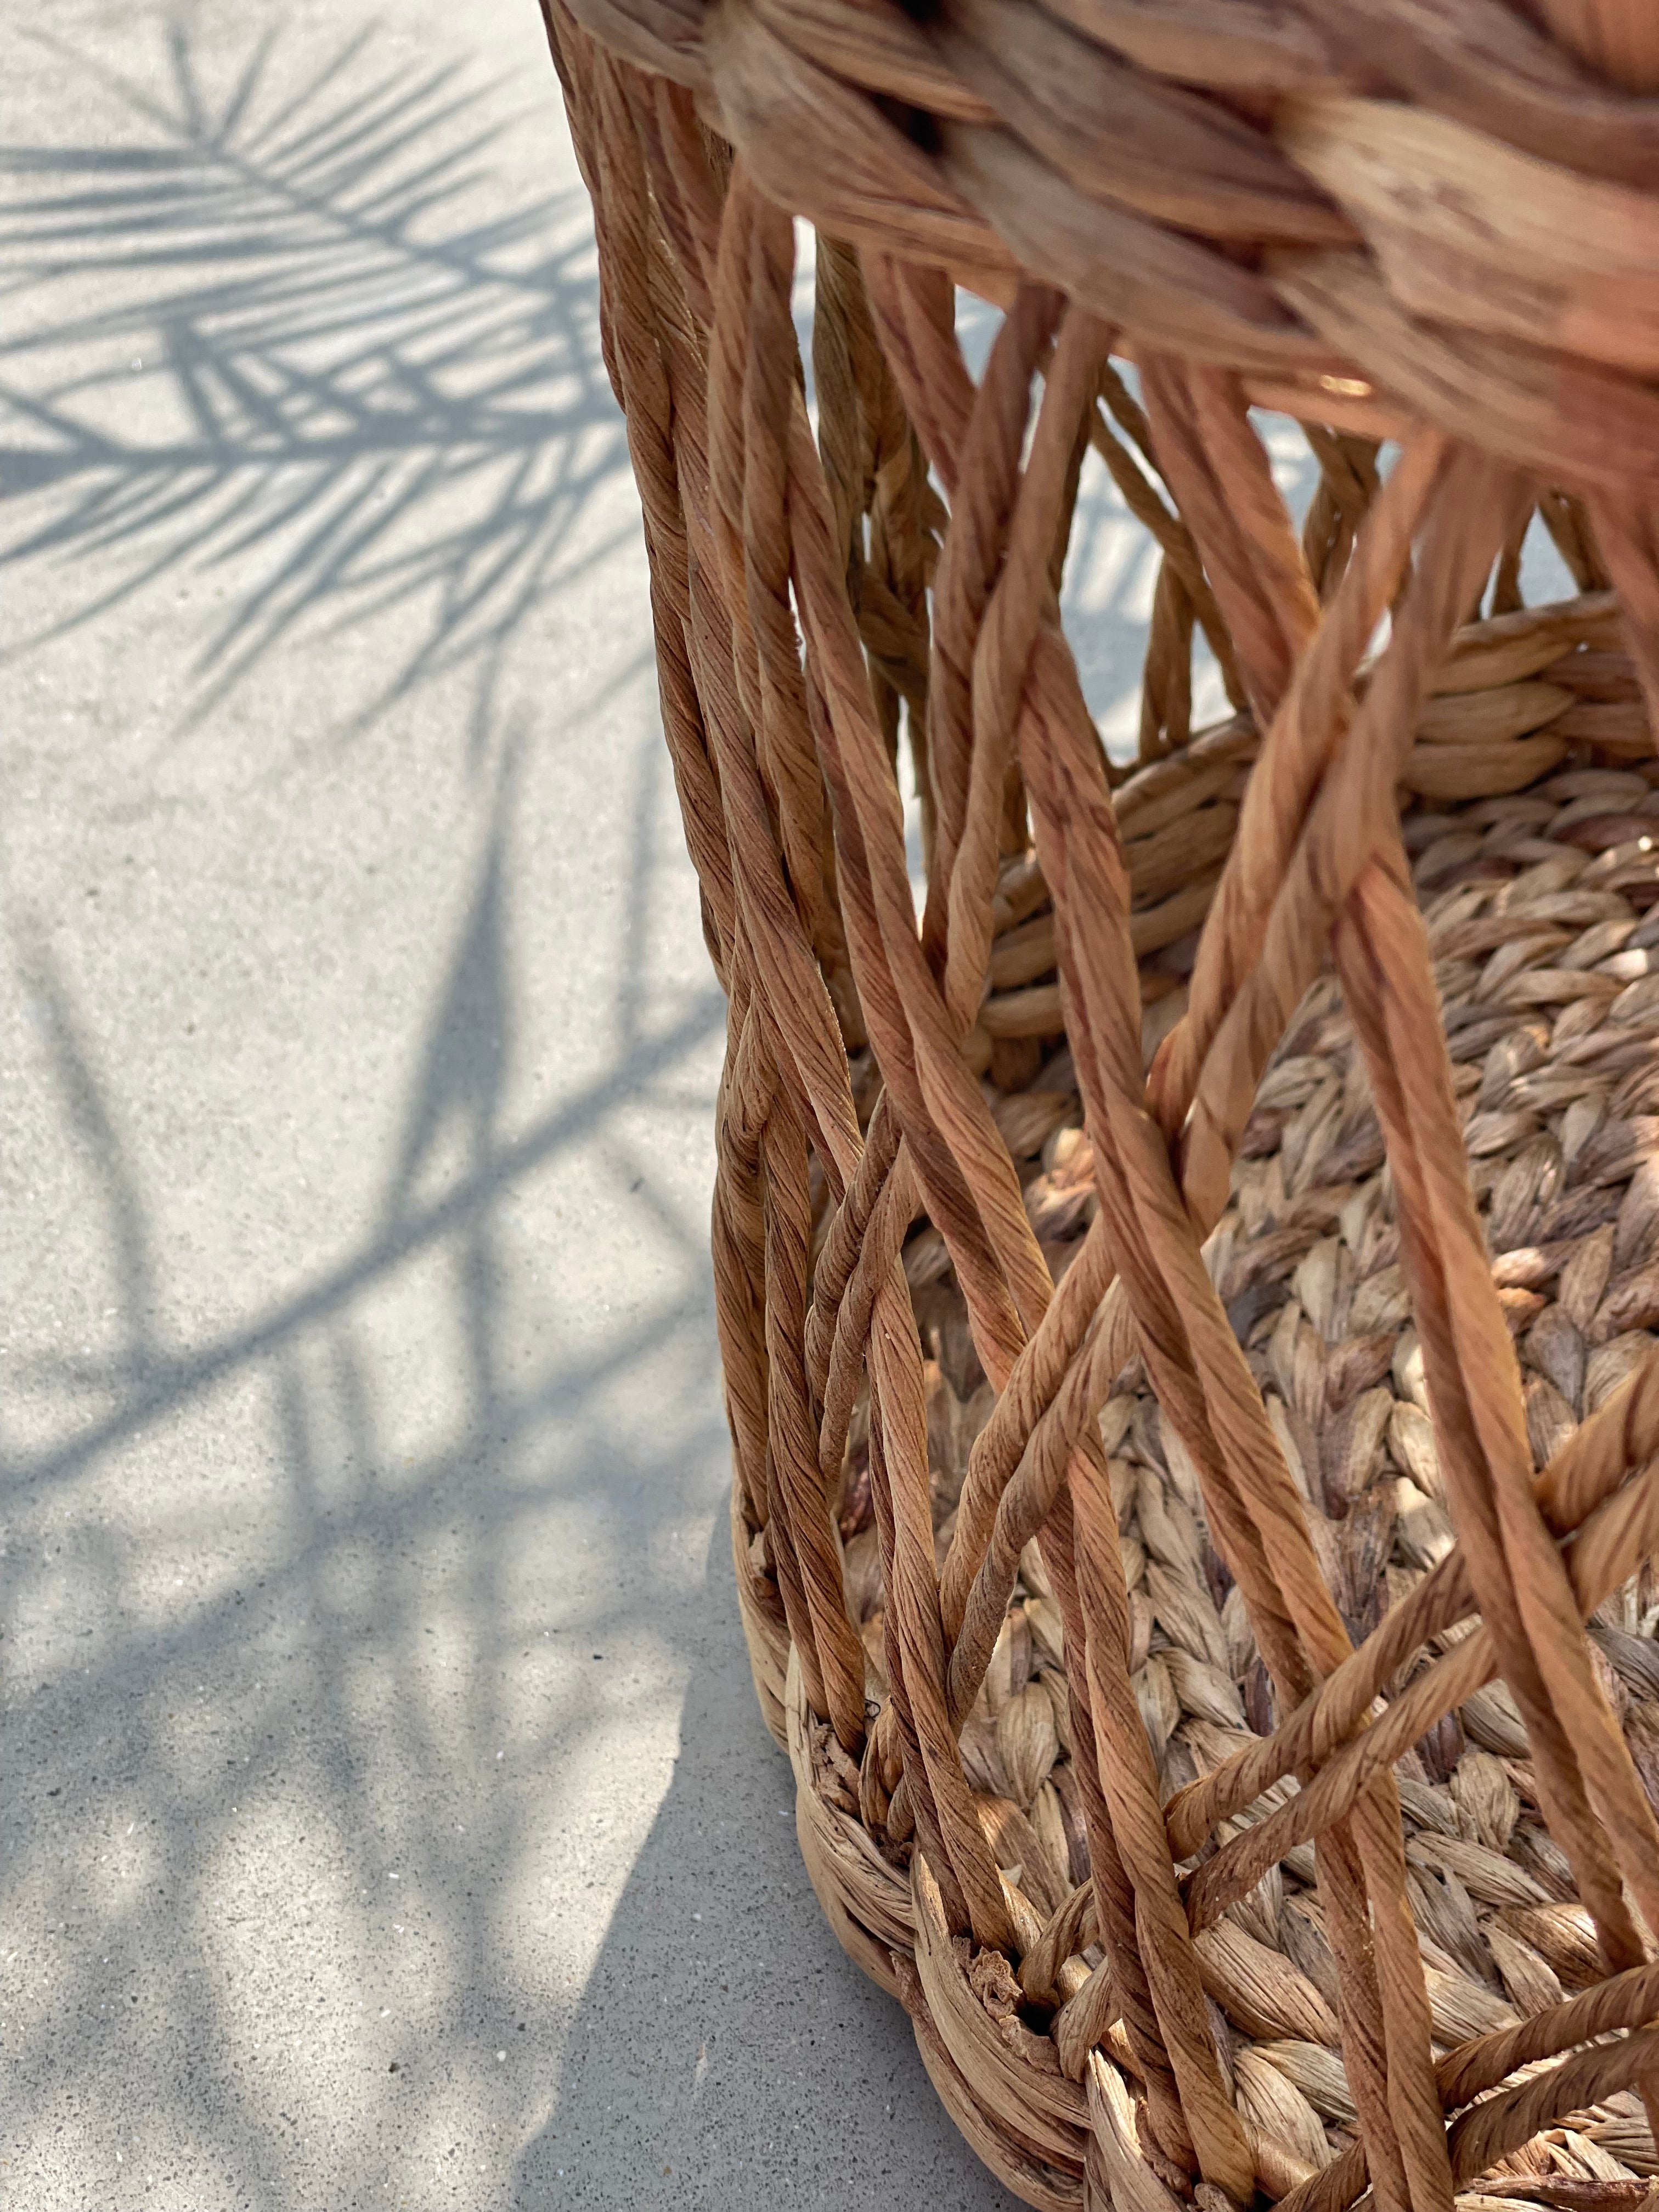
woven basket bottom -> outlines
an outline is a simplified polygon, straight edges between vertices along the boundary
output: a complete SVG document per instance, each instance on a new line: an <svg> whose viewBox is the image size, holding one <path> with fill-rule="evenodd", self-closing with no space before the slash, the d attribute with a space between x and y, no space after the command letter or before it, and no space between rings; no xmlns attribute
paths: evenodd
<svg viewBox="0 0 1659 2212"><path fill-rule="evenodd" d="M1659 769L1570 768L1517 794L1407 817L1407 840L1435 951L1474 1186L1523 1373L1530 1440L1540 1467L1650 1350L1659 1316ZM1380 1135L1340 992L1328 975L1311 989L1267 1072L1206 1260L1284 1444L1331 1589L1356 1645L1452 1547ZM1039 2207L1106 2203L1116 2157L1146 2155L1135 2112L1066 2074L1049 2008L1030 2004L1006 1960L951 1937L926 1863L860 1825L858 1772L807 1706L788 1639L739 1576L757 1692L795 1770L801 1851L821 1904L850 1956L907 2005L927 2070L963 2135L1009 2187ZM1495 2032L1601 1979L1606 1972L1565 1858L1542 1822L1520 1713L1496 1680L1449 1713L1398 1762L1408 1874L1438 2050ZM1210 1541L1196 1479L1134 1362L1118 1377L1102 1418L1131 1598L1134 1686L1166 1799L1280 1720L1239 1595ZM1335 1977L1307 1843L1297 1847L1200 1940L1214 2037L1267 2195L1281 2196L1354 2142L1354 2110L1338 2043ZM1042 1922L1089 1876L1089 1850L1072 1765L1060 1613L1033 1543L961 1749L999 1864ZM1057 1279L1077 1250L1095 1206L1089 1143L1066 1050L1024 1051L1024 1086L1000 1093L996 1110ZM1551 2128L1466 2187L1477 2197L1613 2205L1639 2203L1659 2163L1643 2105L1626 2089ZM973 1442L992 1407L941 1239L919 1224L903 1255L927 1354L933 1522L942 1562ZM1589 1626L1597 1662L1648 1794L1659 1805L1659 1580L1649 1565L1599 1607ZM867 1650L871 1698L884 1695L879 1565L861 1430L855 1422L839 1503L847 1591ZM1148 1051L1183 1002L1190 938L1148 963ZM1086 1942L1067 1967L1074 1987L1102 1954ZM734 1541L751 1559L761 1540L734 1509ZM1418 1655L1407 1677L1468 1631L1460 1626ZM1118 2028L1106 2045L1127 2066L1129 2045Z"/></svg>

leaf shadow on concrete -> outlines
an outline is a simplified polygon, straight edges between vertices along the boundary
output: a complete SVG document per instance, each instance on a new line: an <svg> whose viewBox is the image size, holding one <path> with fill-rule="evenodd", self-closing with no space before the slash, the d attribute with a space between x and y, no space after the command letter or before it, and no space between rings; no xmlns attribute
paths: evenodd
<svg viewBox="0 0 1659 2212"><path fill-rule="evenodd" d="M559 1067L526 1110L516 917L542 857L516 827L538 737L506 699L507 668L611 540L594 518L627 453L599 361L590 224L574 193L471 206L472 177L498 158L499 100L442 62L415 72L347 37L308 66L267 39L220 86L181 18L163 71L126 79L82 52L53 51L125 118L114 133L0 151L10 191L0 248L4 562L62 580L51 637L155 619L155 592L183 574L222 578L225 605L188 668L189 714L204 724L283 647L317 649L393 611L406 641L365 714L461 669L493 817L440 984L412 1028L396 1126L362 1133L386 1163L380 1206L276 1295L199 1328L180 1328L180 1161L149 1151L138 1095L167 1076L123 1058L108 1004L78 990L56 930L7 915L53 1133L78 1162L76 1253L92 1248L111 1302L90 1341L31 1329L0 1404L5 1531L7 2178L21 2203L147 2200L180 2212L355 2212L359 2206L884 2205L896 2192L963 2209L1006 2203L939 2112L901 2014L842 1956L811 1899L794 1842L788 1771L754 1708L726 1547L726 1460L702 1206L722 1004L663 956L665 871L685 871L659 734L614 754L624 881L605 1052L572 1077ZM281 1214L285 1166L276 1161L243 1204ZM613 702L639 667L618 655L585 711ZM593 1297L593 1236L614 1255L615 1304ZM56 1303L53 1256L20 1297Z"/></svg>
<svg viewBox="0 0 1659 2212"><path fill-rule="evenodd" d="M45 635L80 628L175 576L234 578L235 592L194 660L187 714L198 722L290 639L323 639L414 603L422 611L418 643L398 657L363 712L371 715L449 668L470 670L487 721L509 646L597 550L577 528L596 489L627 465L625 438L599 362L592 225L580 190L525 194L502 210L500 173L535 178L537 137L506 106L505 88L447 56L418 64L382 58L372 31L343 36L318 60L298 38L260 37L228 80L219 81L180 17L168 29L167 68L137 78L37 32L27 33L118 122L83 143L0 145L6 204L0 246L1 479L7 495L0 565L51 560L63 577L63 607Z"/></svg>
<svg viewBox="0 0 1659 2212"><path fill-rule="evenodd" d="M5 1840L14 2031L7 2131L40 2184L143 2173L167 2203L286 2211L458 2202L484 2207L882 2204L925 2176L934 2204L988 2209L1006 2202L939 2113L900 2014L845 1960L817 1911L794 1844L789 1771L753 1706L726 1544L726 1453L696 1170L724 1011L714 990L665 990L653 910L678 833L659 739L628 763L626 943L607 1058L526 1123L509 1115L521 990L512 969L525 856L514 834L527 738L498 744L492 818L441 982L418 1028L378 1216L336 1261L231 1328L179 1345L156 1325L167 1194L127 1139L123 1081L41 939L21 950L64 1133L79 1150L115 1293L112 1341L33 1363L12 1386L50 1413L5 1452L9 1698ZM655 1255L653 1268L618 1267L613 1313L559 1313L534 1277L581 1267L574 1244L546 1239L562 1194L605 1184L611 1248Z"/></svg>

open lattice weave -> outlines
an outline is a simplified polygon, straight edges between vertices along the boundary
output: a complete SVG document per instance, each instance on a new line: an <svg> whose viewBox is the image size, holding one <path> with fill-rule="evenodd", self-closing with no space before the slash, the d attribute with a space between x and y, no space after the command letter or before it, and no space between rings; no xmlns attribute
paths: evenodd
<svg viewBox="0 0 1659 2212"><path fill-rule="evenodd" d="M793 1757L805 1865L848 1951L904 2002L938 2092L986 2162L1036 2206L1293 2205L1639 2204L1659 2162L1659 9L1615 0L550 0L550 29L598 225L605 342L644 505L664 719L729 1024L713 1226L740 1590L762 1706ZM1059 590L1080 477L1103 465L1159 550L1135 766L1108 759L1060 628ZM1303 426L1319 481L1299 532L1277 490L1252 409ZM1579 596L1522 606L1522 540L1541 523ZM811 406L793 322L797 215L817 226ZM977 382L958 342L958 286L1003 310ZM1234 712L1192 733L1194 641L1205 643ZM900 763L919 796L926 905L908 873Z"/></svg>

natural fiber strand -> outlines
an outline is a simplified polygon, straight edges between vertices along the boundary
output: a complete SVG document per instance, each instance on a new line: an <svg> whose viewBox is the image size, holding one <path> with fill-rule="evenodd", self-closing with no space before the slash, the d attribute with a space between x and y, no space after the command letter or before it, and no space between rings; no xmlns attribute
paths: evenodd
<svg viewBox="0 0 1659 2212"><path fill-rule="evenodd" d="M603 347L641 493L665 731L728 1024L711 1229L739 1595L761 1708L793 1764L802 1857L840 1941L908 2009L929 2077L975 2152L1033 2205L1154 2212L1273 2199L1302 2212L1547 2204L1635 2211L1659 2173L1659 31L1637 2L1053 1L546 0L547 24L598 238ZM1073 661L1060 607L1074 517L1098 469L1155 560L1133 763L1108 757ZM1295 521L1260 429L1264 408L1304 429L1316 488ZM1529 546L1544 533L1577 596L1528 605ZM817 228L808 378L799 345L798 217ZM963 347L962 286L1000 313L978 374ZM1231 711L1194 728L1202 647Z"/></svg>

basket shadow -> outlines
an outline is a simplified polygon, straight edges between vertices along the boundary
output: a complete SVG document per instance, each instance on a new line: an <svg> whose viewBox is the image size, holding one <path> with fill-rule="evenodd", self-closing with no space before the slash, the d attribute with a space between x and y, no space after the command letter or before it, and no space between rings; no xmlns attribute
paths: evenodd
<svg viewBox="0 0 1659 2212"><path fill-rule="evenodd" d="M924 2202L933 2212L1012 2212L1016 2202L979 2163L945 2114L924 2071L906 2016L843 1953L817 1905L796 1846L791 1766L764 1728L750 1684L723 1515L712 1539L671 1784L614 1911L565 2045L553 2112L517 2165L513 2212L549 2212L565 2204L599 2209L733 2207L733 2212L807 2212Z"/></svg>

